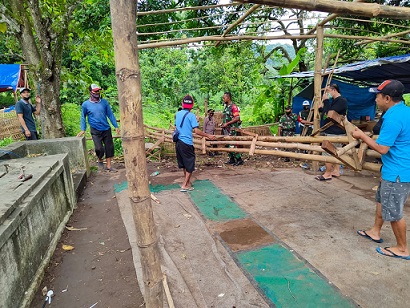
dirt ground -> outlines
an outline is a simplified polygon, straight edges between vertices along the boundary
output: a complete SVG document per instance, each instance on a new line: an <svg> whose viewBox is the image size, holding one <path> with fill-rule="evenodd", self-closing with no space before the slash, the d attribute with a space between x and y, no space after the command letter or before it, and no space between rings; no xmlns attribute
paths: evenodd
<svg viewBox="0 0 410 308"><path fill-rule="evenodd" d="M115 197L113 186L125 182L125 172L113 173L107 173L103 171L94 171L88 181L85 191L79 199L78 205L67 226L75 229L65 231L47 269L42 283L36 297L33 301L31 307L42 307L45 298L42 293L42 289L46 287L54 291L55 295L49 307L132 307L143 307L144 303L135 272L132 253L126 230ZM261 156L245 157L245 167L270 171L275 171L284 168L299 168L305 162L292 160L286 163L283 158ZM226 155L211 157L198 154L195 175L200 178L202 171L214 170L214 174L219 168L238 169L244 167L226 167L223 162L227 160ZM148 162L148 174L160 169L172 173L176 179L181 176L175 162L175 158L170 157L159 162ZM163 182L167 178L157 177L152 177L153 184L171 184ZM124 168L122 162L116 161L113 165L119 169ZM63 245L73 246L74 250L63 250ZM370 191L362 191L370 198L374 193ZM230 235L227 231L224 235L229 243ZM254 232L261 232L260 228L256 228Z"/></svg>

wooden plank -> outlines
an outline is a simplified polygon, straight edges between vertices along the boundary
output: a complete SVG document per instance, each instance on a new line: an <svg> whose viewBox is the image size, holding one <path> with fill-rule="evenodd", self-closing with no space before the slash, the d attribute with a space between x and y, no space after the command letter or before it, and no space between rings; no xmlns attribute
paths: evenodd
<svg viewBox="0 0 410 308"><path fill-rule="evenodd" d="M337 148L330 142L326 140L326 141L323 142L321 147L328 153L332 155L334 157L338 159L348 166L352 168L354 170L358 170L356 161L346 154L343 154L339 156L338 153Z"/></svg>

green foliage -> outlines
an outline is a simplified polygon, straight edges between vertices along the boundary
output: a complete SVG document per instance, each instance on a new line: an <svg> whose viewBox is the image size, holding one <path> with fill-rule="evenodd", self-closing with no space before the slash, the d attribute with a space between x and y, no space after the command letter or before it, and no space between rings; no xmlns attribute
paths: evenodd
<svg viewBox="0 0 410 308"><path fill-rule="evenodd" d="M114 143L114 153L115 157L123 156L123 151L122 142L121 138L115 138L113 139Z"/></svg>
<svg viewBox="0 0 410 308"><path fill-rule="evenodd" d="M0 141L0 147L3 147L8 145L14 142L14 141L12 137L7 137L1 140Z"/></svg>
<svg viewBox="0 0 410 308"><path fill-rule="evenodd" d="M66 131L66 135L69 136L76 136L77 134L80 130L80 124L81 106L71 103L66 103L62 105L62 113L63 123Z"/></svg>
<svg viewBox="0 0 410 308"><path fill-rule="evenodd" d="M9 91L7 92L0 93L0 108L5 108L9 107L13 105L15 105L15 101L12 92Z"/></svg>

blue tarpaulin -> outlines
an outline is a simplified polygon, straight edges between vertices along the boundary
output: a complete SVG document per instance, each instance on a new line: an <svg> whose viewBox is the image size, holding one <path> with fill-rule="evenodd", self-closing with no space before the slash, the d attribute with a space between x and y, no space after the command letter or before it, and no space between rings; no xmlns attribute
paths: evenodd
<svg viewBox="0 0 410 308"><path fill-rule="evenodd" d="M15 92L17 88L19 81L21 68L20 64L0 64L0 92L2 92L12 90Z"/></svg>
<svg viewBox="0 0 410 308"><path fill-rule="evenodd" d="M376 112L375 93L370 93L367 88L358 87L358 86L333 79L331 83L334 83L338 85L342 96L346 98L348 102L347 118L349 121L356 120L360 120L361 117L369 116L370 120L374 120ZM302 109L302 105L303 101L308 100L311 104L314 93L314 87L312 83L308 87L303 90L293 98L293 112L298 114ZM322 86L325 87L326 83L326 78Z"/></svg>

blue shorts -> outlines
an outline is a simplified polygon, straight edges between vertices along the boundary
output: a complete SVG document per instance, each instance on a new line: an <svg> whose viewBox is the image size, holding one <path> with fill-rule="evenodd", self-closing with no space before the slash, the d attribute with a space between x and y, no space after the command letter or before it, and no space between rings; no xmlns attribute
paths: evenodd
<svg viewBox="0 0 410 308"><path fill-rule="evenodd" d="M410 192L410 183L403 183L399 181L393 182L382 180L380 183L376 193L376 202L381 203L382 207L382 214L383 220L388 221L396 221L400 220L403 216L403 208L408 196Z"/></svg>

